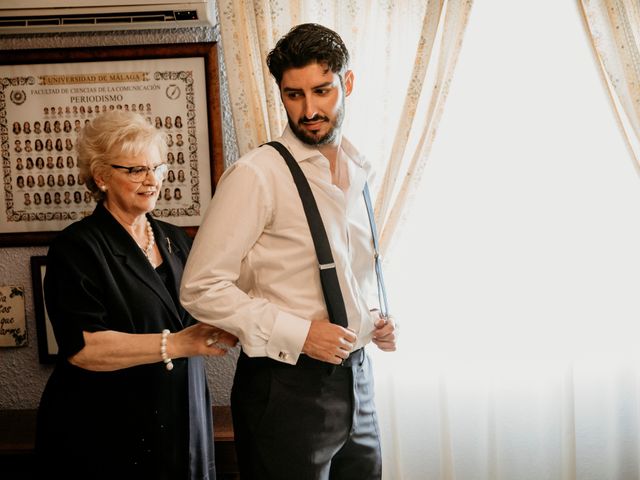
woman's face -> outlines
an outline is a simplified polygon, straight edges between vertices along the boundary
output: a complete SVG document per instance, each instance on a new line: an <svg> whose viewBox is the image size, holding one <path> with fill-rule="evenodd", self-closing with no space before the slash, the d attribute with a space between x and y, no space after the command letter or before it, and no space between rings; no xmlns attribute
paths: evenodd
<svg viewBox="0 0 640 480"><path fill-rule="evenodd" d="M130 219L143 215L155 208L162 183L162 179L157 179L150 170L142 182L135 182L130 179L130 175L127 170L107 166L101 175L96 175L96 183L100 188L103 184L106 188L104 204L111 212L120 214ZM126 167L143 166L153 168L163 163L157 148L149 147L137 157L124 157L114 160L112 164Z"/></svg>

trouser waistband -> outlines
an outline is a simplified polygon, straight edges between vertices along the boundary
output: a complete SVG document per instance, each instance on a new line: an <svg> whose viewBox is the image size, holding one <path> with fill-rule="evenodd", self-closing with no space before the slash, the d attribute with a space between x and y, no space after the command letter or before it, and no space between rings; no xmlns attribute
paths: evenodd
<svg viewBox="0 0 640 480"><path fill-rule="evenodd" d="M298 366L311 368L318 367L325 367L329 366L338 367L350 367L360 365L364 362L365 351L362 347L354 351L340 364L336 365L314 359L304 354L301 354L296 365Z"/></svg>
<svg viewBox="0 0 640 480"><path fill-rule="evenodd" d="M352 352L340 365L332 364L312 358L304 354L300 355L296 364L293 365L277 361L268 357L249 357L242 351L240 355L244 357L243 361L256 365L268 365L293 368L297 367L302 368L323 368L332 367L336 368L345 367L350 367L363 364L365 357L365 349L362 347Z"/></svg>

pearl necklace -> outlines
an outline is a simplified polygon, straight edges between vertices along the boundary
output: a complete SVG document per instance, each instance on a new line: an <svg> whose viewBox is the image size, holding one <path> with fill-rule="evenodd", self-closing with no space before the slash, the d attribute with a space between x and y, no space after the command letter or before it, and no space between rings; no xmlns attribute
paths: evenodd
<svg viewBox="0 0 640 480"><path fill-rule="evenodd" d="M146 219L146 230L148 241L146 248L139 247L143 250L144 254L154 269L157 267L152 259L153 252L153 248L155 244L155 239L153 230L151 225L148 219Z"/></svg>

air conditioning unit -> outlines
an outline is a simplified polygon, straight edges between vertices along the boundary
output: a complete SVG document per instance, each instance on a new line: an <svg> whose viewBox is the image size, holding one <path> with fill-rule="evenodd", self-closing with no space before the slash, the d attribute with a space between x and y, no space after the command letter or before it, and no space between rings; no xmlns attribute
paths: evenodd
<svg viewBox="0 0 640 480"><path fill-rule="evenodd" d="M27 34L36 33L147 29L177 28L215 25L212 0L194 0L179 2L171 0L0 0L0 34Z"/></svg>

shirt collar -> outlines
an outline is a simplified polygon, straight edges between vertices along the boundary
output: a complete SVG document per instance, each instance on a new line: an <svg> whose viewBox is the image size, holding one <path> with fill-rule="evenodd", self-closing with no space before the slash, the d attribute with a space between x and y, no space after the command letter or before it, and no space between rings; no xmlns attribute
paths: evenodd
<svg viewBox="0 0 640 480"><path fill-rule="evenodd" d="M308 145L298 139L297 137L291 129L289 125L287 125L280 139L287 147L293 156L295 160L299 163L322 155L316 147Z"/></svg>
<svg viewBox="0 0 640 480"><path fill-rule="evenodd" d="M317 148L306 144L297 138L297 137L291 129L289 125L287 125L280 139L288 148L297 162L299 163L319 156L325 158ZM364 170L368 177L371 167L364 156L354 147L348 139L342 136L341 143L341 147L342 153L346 155L348 159Z"/></svg>

